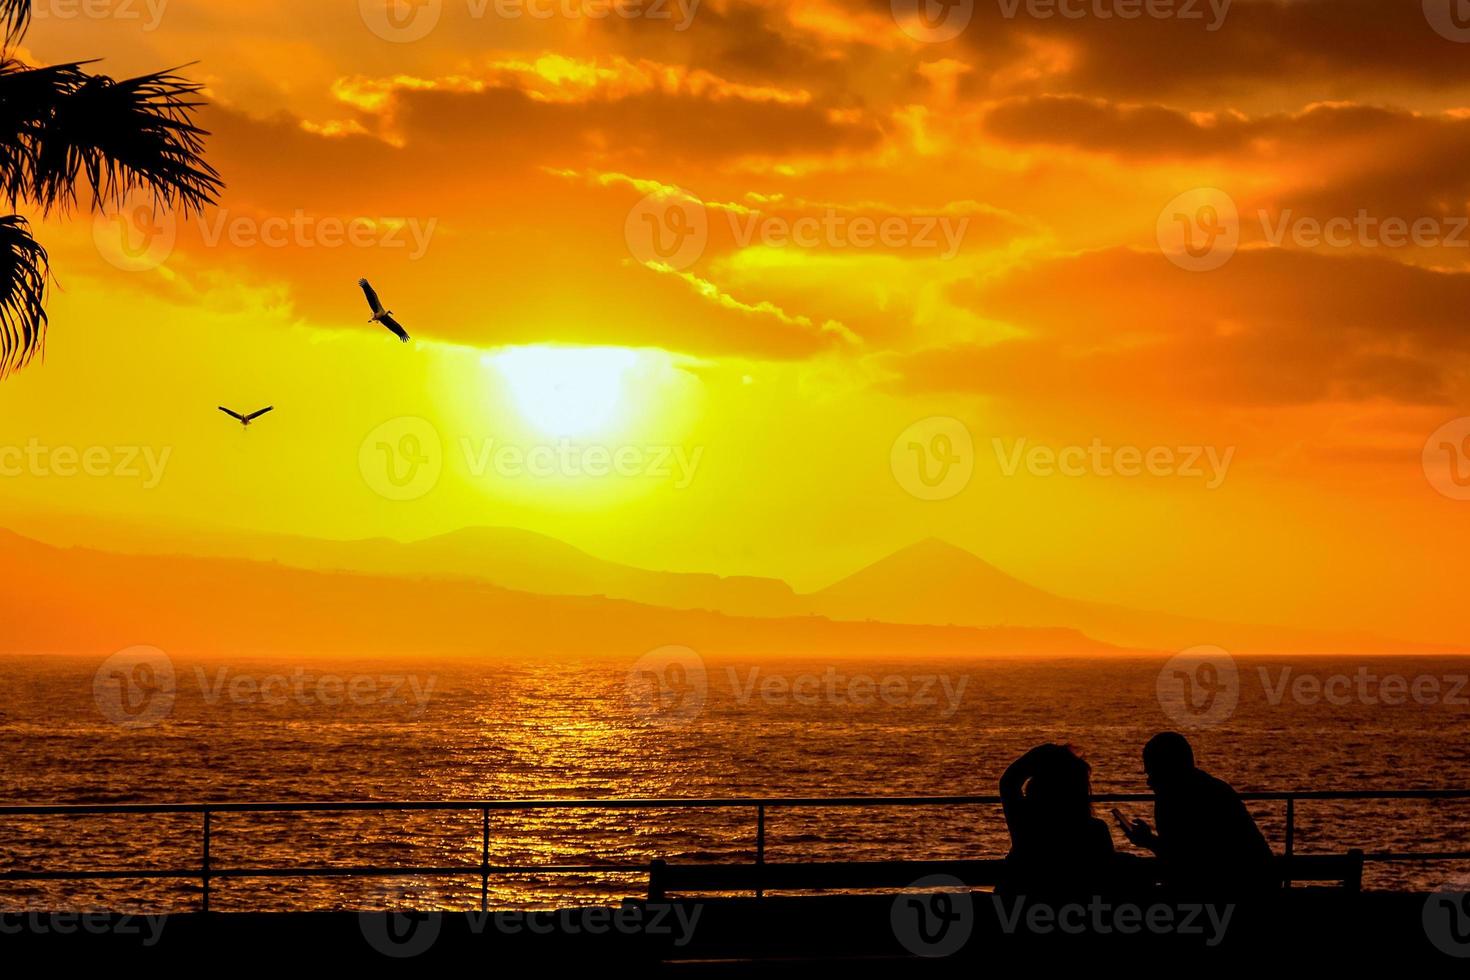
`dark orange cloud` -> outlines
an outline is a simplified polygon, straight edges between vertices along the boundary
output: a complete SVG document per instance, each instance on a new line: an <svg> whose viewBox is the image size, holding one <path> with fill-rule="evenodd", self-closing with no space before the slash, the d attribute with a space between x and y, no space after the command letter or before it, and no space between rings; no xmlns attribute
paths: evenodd
<svg viewBox="0 0 1470 980"><path fill-rule="evenodd" d="M1354 159L1355 168L1403 167L1444 152L1463 151L1470 139L1470 119L1459 113L1423 114L1401 109L1349 103L1315 103L1298 112L1251 115L1233 111L1197 113L1155 103L1131 104L1063 94L1005 99L989 111L985 118L986 133L1010 143L1061 147L1110 154L1127 159L1174 160L1207 157L1282 164L1373 152L1369 159Z"/></svg>
<svg viewBox="0 0 1470 980"><path fill-rule="evenodd" d="M991 79L1019 79L1016 90L1055 91L1145 99L1180 95L1199 105L1309 85L1322 97L1350 96L1392 84L1442 92L1464 86L1470 79L1470 62L1463 46L1437 33L1418 2L1388 3L1381 0L1243 0L1213 5L1207 0L1182 0L1165 6L1178 10L1190 9L1195 16L1098 17L1093 11L1126 8L1126 3L1073 0L1067 8L1084 12L1081 16L1032 16L1027 10L1057 10L1060 4L990 0L976 3L974 19L953 43L979 53ZM1049 71L1020 74L1007 70L1018 63L1038 67L1038 50L1054 51Z"/></svg>
<svg viewBox="0 0 1470 980"><path fill-rule="evenodd" d="M1286 250L1244 250L1215 272L1193 273L1178 269L1158 254L1116 249L1047 261L994 283L967 285L958 299L981 315L1006 320L1025 331L1025 337L988 346L958 345L889 358L885 364L901 376L899 388L911 391L959 391L988 394L1015 401L1061 401L1070 404L1204 404L1281 405L1380 399L1410 405L1448 404L1470 393L1470 346L1463 329L1464 311L1470 307L1470 275L1440 273L1366 257L1327 257Z"/></svg>
<svg viewBox="0 0 1470 980"><path fill-rule="evenodd" d="M1429 113L1345 103L1317 104L1298 112L1250 116L1240 113L1190 113L1157 104L1129 105L1072 96L1041 96L1002 101L987 115L986 133L1011 145L1055 147L1105 155L1124 164L1140 162L1163 166L1187 161L1231 168L1209 180L1233 198L1241 213L1241 241L1278 243L1272 230L1286 222L1368 221L1370 226L1393 220L1409 226L1427 219L1437 230L1418 239L1449 243L1414 250L1399 246L1398 259L1431 265L1459 267L1470 264L1470 236L1465 229L1470 177L1462 162L1470 153L1470 118L1461 112ZM1353 233L1354 240L1337 247L1384 251L1378 232Z"/></svg>

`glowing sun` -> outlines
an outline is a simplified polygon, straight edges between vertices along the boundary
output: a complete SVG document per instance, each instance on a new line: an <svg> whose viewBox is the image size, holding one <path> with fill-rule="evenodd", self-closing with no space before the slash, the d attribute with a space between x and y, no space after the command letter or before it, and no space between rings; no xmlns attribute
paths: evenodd
<svg viewBox="0 0 1470 980"><path fill-rule="evenodd" d="M568 436L608 430L621 421L629 400L630 375L638 361L638 352L626 348L602 347L527 346L511 348L484 358L504 378L516 408L529 423L549 435Z"/></svg>

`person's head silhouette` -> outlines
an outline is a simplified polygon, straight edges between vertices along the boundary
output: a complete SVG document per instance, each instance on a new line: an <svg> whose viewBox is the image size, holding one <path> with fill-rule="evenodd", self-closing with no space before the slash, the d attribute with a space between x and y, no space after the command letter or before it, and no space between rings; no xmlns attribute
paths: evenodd
<svg viewBox="0 0 1470 980"><path fill-rule="evenodd" d="M1057 816L1072 817L1091 817L1091 804L1090 765L1069 746L1049 743L1032 750L1034 768L1024 791L1027 799L1048 809Z"/></svg>
<svg viewBox="0 0 1470 980"><path fill-rule="evenodd" d="M1149 785L1153 790L1166 789L1196 768L1193 752L1188 740L1179 733L1170 731L1157 734L1148 741L1143 750L1143 761Z"/></svg>

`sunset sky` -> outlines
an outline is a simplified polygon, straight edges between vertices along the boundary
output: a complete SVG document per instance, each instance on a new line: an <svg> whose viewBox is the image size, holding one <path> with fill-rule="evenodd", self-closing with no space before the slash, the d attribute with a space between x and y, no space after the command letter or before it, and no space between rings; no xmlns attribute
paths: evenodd
<svg viewBox="0 0 1470 980"><path fill-rule="evenodd" d="M508 525L550 534L604 557L652 568L771 575L813 589L906 544L937 536L1056 593L1223 619L1368 628L1405 639L1465 641L1462 559L1470 550L1470 422L1470 35L1432 1L1316 0L1192 4L1201 17L1100 17L1123 3L1071 3L1078 17L1038 17L1050 4L963 0L926 22L884 0L685 0L593 18L593 0L448 0L385 10L385 0L99 0L87 7L43 2L22 53L38 63L96 57L116 76L175 66L209 87L207 157L227 182L219 207L185 220L130 202L121 217L50 219L37 228L56 273L45 358L0 383L0 447L94 449L95 476L27 463L0 476L0 524L55 541L83 541L102 526L183 540L192 529L412 539L474 525ZM366 275L414 338L406 346L373 323L355 281ZM243 431L214 407L277 410ZM138 476L113 471L136 446ZM1155 463L1124 476L1131 453Z"/></svg>

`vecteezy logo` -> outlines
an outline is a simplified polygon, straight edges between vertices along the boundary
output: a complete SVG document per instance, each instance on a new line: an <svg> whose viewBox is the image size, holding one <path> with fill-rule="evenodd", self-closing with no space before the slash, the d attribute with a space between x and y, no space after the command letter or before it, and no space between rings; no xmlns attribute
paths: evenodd
<svg viewBox="0 0 1470 980"><path fill-rule="evenodd" d="M1446 422L1431 435L1423 447L1422 460L1423 470L1430 485L1443 496L1456 500L1470 500L1470 417L1463 417Z"/></svg>
<svg viewBox="0 0 1470 980"><path fill-rule="evenodd" d="M890 5L893 18L901 30L912 39L924 43L937 43L951 40L963 32L971 21L974 11L974 0L892 0Z"/></svg>
<svg viewBox="0 0 1470 980"><path fill-rule="evenodd" d="M702 713L708 697L708 675L703 659L693 650L685 646L669 645L650 651L639 658L628 672L626 682L628 697L635 710L655 724L669 727L690 723Z"/></svg>
<svg viewBox="0 0 1470 980"><path fill-rule="evenodd" d="M359 12L364 23L376 36L388 41L398 43L408 43L420 40L429 34L438 25L443 9L443 0L359 0Z"/></svg>
<svg viewBox="0 0 1470 980"><path fill-rule="evenodd" d="M93 687L94 700L104 717L121 727L132 729L152 727L170 715L176 699L176 683L174 666L168 655L158 648L149 646L134 646L113 654L106 659L94 674Z"/></svg>
<svg viewBox="0 0 1470 980"><path fill-rule="evenodd" d="M915 422L898 435L890 450L890 468L897 482L908 492L919 499L935 501L952 498L964 490L973 475L974 461L973 438L965 424L951 417L934 416Z"/></svg>
<svg viewBox="0 0 1470 980"><path fill-rule="evenodd" d="M176 214L166 203L156 200L149 194L136 190L124 195L117 208L100 211L94 216L92 230L94 244L100 254L111 264L124 271L133 272L149 271L157 268L169 258L177 242L178 223Z"/></svg>
<svg viewBox="0 0 1470 980"><path fill-rule="evenodd" d="M1159 215L1156 224L1156 239L1161 249L1173 264L1189 271L1211 271L1224 265L1233 255L1239 244L1239 217L1235 203L1229 195L1217 188L1198 188L1179 195L1168 203Z"/></svg>
<svg viewBox="0 0 1470 980"><path fill-rule="evenodd" d="M914 890L923 890L924 894L899 894L891 906L890 919L894 935L910 953L923 957L944 957L956 953L968 942L974 926L974 907L970 889L957 879L947 875L936 875L919 879L909 887Z"/></svg>
<svg viewBox="0 0 1470 980"><path fill-rule="evenodd" d="M1423 9L1425 17L1432 28L1443 37L1455 42L1462 43L1470 42L1470 0L1423 0Z"/></svg>
<svg viewBox="0 0 1470 980"><path fill-rule="evenodd" d="M1426 935L1438 949L1450 956L1458 958L1470 958L1470 883L1463 879L1438 889L1427 897L1422 912L1422 922Z"/></svg>
<svg viewBox="0 0 1470 980"><path fill-rule="evenodd" d="M662 264L677 270L686 269L700 258L708 242L708 215L702 203L682 191L660 190L644 196L628 213L624 229L626 242L633 257L644 264Z"/></svg>
<svg viewBox="0 0 1470 980"><path fill-rule="evenodd" d="M358 917L361 933L371 947L383 955L397 959L416 957L429 950L437 940L442 928L443 913L436 908L440 903L436 891L404 886L388 886L380 895L381 909L361 912Z"/></svg>
<svg viewBox="0 0 1470 980"><path fill-rule="evenodd" d="M437 486L443 467L443 453L442 442L435 427L423 418L401 417L386 422L374 429L362 442L359 452L359 467L364 479L372 490L389 500L406 501L422 498Z"/></svg>
<svg viewBox="0 0 1470 980"><path fill-rule="evenodd" d="M1232 716L1238 704L1240 693L1239 673L1232 656L1218 646L1196 646L1178 653L1165 664L1156 681L1156 692L1159 703L1165 714L1179 726L1189 728L1205 728L1221 724Z"/></svg>

